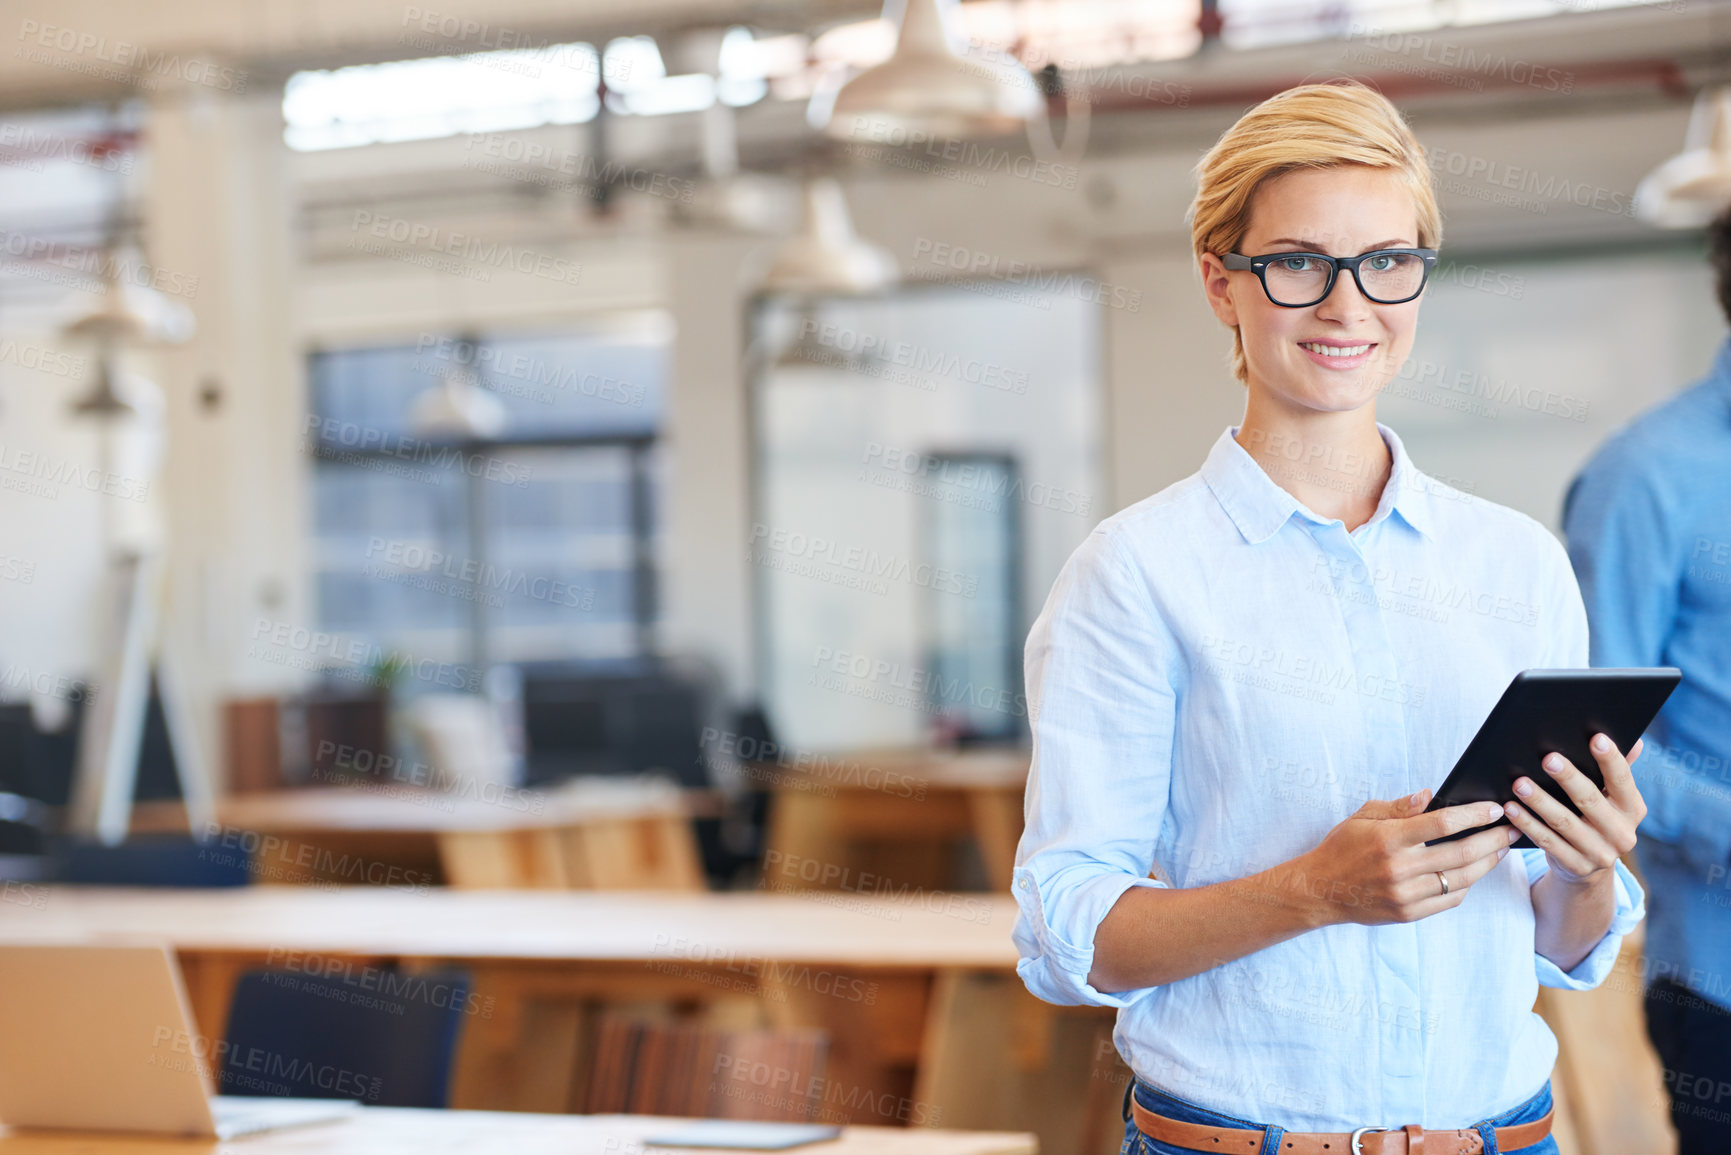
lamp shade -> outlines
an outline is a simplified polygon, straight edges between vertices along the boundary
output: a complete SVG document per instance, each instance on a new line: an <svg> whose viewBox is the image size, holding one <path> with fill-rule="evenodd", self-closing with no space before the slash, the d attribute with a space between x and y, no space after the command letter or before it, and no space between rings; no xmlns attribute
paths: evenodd
<svg viewBox="0 0 1731 1155"><path fill-rule="evenodd" d="M896 46L890 58L846 82L836 94L824 131L834 138L905 141L910 133L924 133L937 138L987 136L1016 131L1043 109L1040 91L1026 70L1002 53L967 54L967 40L960 27L958 0L886 0L885 19L894 21L897 8L904 6Z"/></svg>
<svg viewBox="0 0 1731 1155"><path fill-rule="evenodd" d="M100 345L180 344L189 339L197 329L193 315L186 305L173 301L152 287L125 283L121 278L122 267L138 265L137 251L112 245L103 250L104 285L95 307L80 313L61 327L61 333L66 339L87 341Z"/></svg>
<svg viewBox="0 0 1731 1155"><path fill-rule="evenodd" d="M833 177L809 180L804 189L804 218L801 232L781 245L775 254L763 279L763 287L771 291L803 293L876 291L897 280L899 272L894 258L885 251L860 239L854 232L842 190Z"/></svg>
<svg viewBox="0 0 1731 1155"><path fill-rule="evenodd" d="M501 400L481 388L468 370L457 368L445 374L441 381L416 397L410 408L409 423L416 435L435 439L484 439L498 436L506 426L506 413Z"/></svg>
<svg viewBox="0 0 1731 1155"><path fill-rule="evenodd" d="M1703 226L1731 204L1731 89L1723 88L1704 91L1697 99L1686 135L1684 151L1659 166L1636 187L1635 214L1645 221L1666 228L1691 228Z"/></svg>
<svg viewBox="0 0 1731 1155"><path fill-rule="evenodd" d="M112 353L98 358L96 374L88 389L72 401L71 410L78 417L102 420L116 418L130 418L143 411L126 393L124 386L125 380L117 370Z"/></svg>
<svg viewBox="0 0 1731 1155"><path fill-rule="evenodd" d="M60 334L66 341L94 345L98 369L87 390L72 402L72 411L77 416L97 419L128 418L161 409L160 402L139 401L139 391L155 390L154 384L120 370L119 359L123 349L151 344L179 344L189 339L197 328L191 310L148 286L128 285L120 277L121 266L137 255L116 245L104 249L105 284L95 307L79 313L61 327Z"/></svg>

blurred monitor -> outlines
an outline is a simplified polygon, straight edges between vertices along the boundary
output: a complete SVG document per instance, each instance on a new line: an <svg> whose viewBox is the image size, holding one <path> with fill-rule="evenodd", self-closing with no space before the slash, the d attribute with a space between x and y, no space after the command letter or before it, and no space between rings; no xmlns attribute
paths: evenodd
<svg viewBox="0 0 1731 1155"><path fill-rule="evenodd" d="M532 663L522 666L524 729L528 785L539 785L579 775L632 775L657 773L686 786L701 787L710 784L700 746L707 688L695 677L651 661L631 661L598 666Z"/></svg>
<svg viewBox="0 0 1731 1155"><path fill-rule="evenodd" d="M69 700L70 707L65 724L59 730L51 731L40 729L30 703L26 702L0 704L0 789L53 806L65 805L69 798L79 730L84 712L84 695L80 688Z"/></svg>

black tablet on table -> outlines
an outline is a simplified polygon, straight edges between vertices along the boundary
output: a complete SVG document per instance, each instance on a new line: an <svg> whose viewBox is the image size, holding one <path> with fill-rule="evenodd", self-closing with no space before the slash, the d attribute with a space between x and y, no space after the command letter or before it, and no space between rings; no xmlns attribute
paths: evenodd
<svg viewBox="0 0 1731 1155"><path fill-rule="evenodd" d="M1664 668L1528 669L1516 675L1431 801L1426 812L1456 805L1487 801L1503 804L1516 799L1512 785L1523 774L1578 815L1579 811L1562 787L1541 767L1542 758L1554 751L1563 756L1602 789L1604 780L1588 744L1592 736L1603 731L1625 754L1643 733L1681 679L1680 669ZM1464 837L1487 827L1480 826L1427 842L1427 846ZM1532 841L1523 835L1513 848L1534 848ZM1491 826L1511 824L1506 814Z"/></svg>

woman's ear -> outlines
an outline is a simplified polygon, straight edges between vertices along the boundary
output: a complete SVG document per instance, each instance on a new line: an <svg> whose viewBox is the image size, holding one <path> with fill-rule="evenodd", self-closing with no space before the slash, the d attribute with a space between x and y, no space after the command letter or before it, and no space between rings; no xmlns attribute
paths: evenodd
<svg viewBox="0 0 1731 1155"><path fill-rule="evenodd" d="M1236 306L1230 291L1231 282L1228 273L1219 257L1211 253L1203 253L1199 263L1205 296L1210 307L1223 325L1235 328L1239 322Z"/></svg>

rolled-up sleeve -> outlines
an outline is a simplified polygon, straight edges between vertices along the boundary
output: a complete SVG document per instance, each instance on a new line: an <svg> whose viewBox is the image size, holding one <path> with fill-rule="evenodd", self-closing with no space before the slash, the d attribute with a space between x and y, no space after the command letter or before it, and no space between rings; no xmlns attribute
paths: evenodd
<svg viewBox="0 0 1731 1155"><path fill-rule="evenodd" d="M1535 949L1534 955L1538 981L1543 986L1564 989L1583 990L1597 987L1611 971L1617 959L1622 940L1645 916L1644 893L1634 875L1619 861L1614 866L1615 909L1607 932L1582 961L1567 973ZM1586 668L1589 663L1590 642L1587 615L1581 591L1566 553L1553 539L1551 596L1555 610L1549 617L1552 628L1544 665L1555 668ZM1549 866L1542 848L1520 849L1530 888L1548 872Z"/></svg>
<svg viewBox="0 0 1731 1155"><path fill-rule="evenodd" d="M1143 581L1108 528L1097 529L1067 562L1028 638L1024 663L1034 750L1025 800L1025 828L1017 852L1012 888L1020 909L1013 935L1020 957L1017 970L1031 993L1051 1003L1127 1006L1154 988L1104 994L1089 983L1097 927L1121 895L1132 886L1165 886L1149 876L1168 801L1175 708L1175 645Z"/></svg>
<svg viewBox="0 0 1731 1155"><path fill-rule="evenodd" d="M1581 962L1566 972L1549 959L1535 951L1535 965L1540 986L1576 990L1591 989L1601 984L1614 967L1623 939L1645 916L1644 892L1632 873L1619 861L1614 866L1616 905L1610 925L1605 935ZM1528 875L1529 885L1535 884L1550 870L1543 851L1538 849L1523 849L1518 852L1522 857Z"/></svg>

